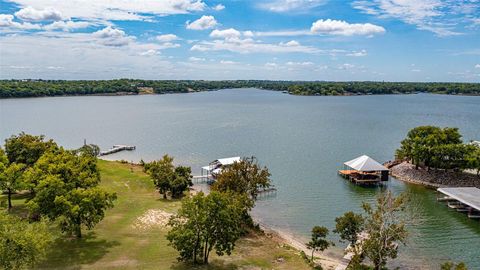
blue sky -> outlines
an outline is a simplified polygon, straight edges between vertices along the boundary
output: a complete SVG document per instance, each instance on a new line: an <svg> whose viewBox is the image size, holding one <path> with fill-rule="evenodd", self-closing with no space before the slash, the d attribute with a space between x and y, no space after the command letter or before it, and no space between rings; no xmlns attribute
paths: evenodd
<svg viewBox="0 0 480 270"><path fill-rule="evenodd" d="M480 82L480 0L357 0L351 1L329 0L241 0L219 1L197 0L7 0L0 0L0 78L85 79L139 78L144 79L210 79L328 80L341 81L357 80L394 81L447 81Z"/></svg>

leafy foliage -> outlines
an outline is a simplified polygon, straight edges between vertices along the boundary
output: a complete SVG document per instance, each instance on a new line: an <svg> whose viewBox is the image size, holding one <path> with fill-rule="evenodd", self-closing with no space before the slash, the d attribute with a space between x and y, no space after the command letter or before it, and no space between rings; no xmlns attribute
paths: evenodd
<svg viewBox="0 0 480 270"><path fill-rule="evenodd" d="M441 270L468 270L467 266L463 262L456 264L452 262L446 262L441 265Z"/></svg>
<svg viewBox="0 0 480 270"><path fill-rule="evenodd" d="M175 249L178 250L180 255L178 259L182 261L192 261L197 264L199 258L203 257L202 262L207 263L211 251L214 250L218 256L230 255L235 246L235 242L239 239L241 232L240 221L243 208L242 201L237 199L233 194L221 193L215 191L206 196L201 192L191 198L188 198L183 201L181 208L176 215L171 218L169 225L173 228L167 233L167 238Z"/></svg>
<svg viewBox="0 0 480 270"><path fill-rule="evenodd" d="M173 164L173 158L165 154L162 159L148 163L144 163L144 168L147 173L151 176L156 187L160 194L163 194L163 198L167 198L167 193L170 192L171 196L175 198L181 197L188 188L193 185L192 180L191 172L191 168L182 166L175 167Z"/></svg>
<svg viewBox="0 0 480 270"><path fill-rule="evenodd" d="M26 174L27 181L33 188L35 195L28 205L32 213L44 215L52 220L59 219L62 230L71 233L75 233L77 237L81 237L81 226L85 225L89 230L104 217L105 210L113 206L113 202L116 198L116 194L107 192L98 187L100 180L100 176L98 171L95 157L87 154L76 155L75 153L59 148L59 149L45 153Z"/></svg>
<svg viewBox="0 0 480 270"><path fill-rule="evenodd" d="M416 93L420 92L450 94L480 94L480 84L476 83L428 83L406 82L337 82L317 81L313 82L307 81L275 81L253 80L208 81L200 80L196 81L190 80L146 80L121 79L117 80L79 81L49 80L0 80L0 98L52 96L77 95L108 94L141 94L145 88L156 93L184 93L194 91L203 91L233 88L257 88L288 92L295 95L342 95Z"/></svg>
<svg viewBox="0 0 480 270"><path fill-rule="evenodd" d="M320 226L316 226L312 228L311 236L311 240L307 243L306 244L307 248L312 250L311 256L311 260L313 263L314 256L314 252L317 251L323 251L327 249L330 245L334 244L326 239L327 236L329 231L326 227Z"/></svg>
<svg viewBox="0 0 480 270"><path fill-rule="evenodd" d="M28 223L28 222L2 212L0 212L0 268L5 269L21 269L31 267L36 263L43 259L45 255L52 238L45 222Z"/></svg>
<svg viewBox="0 0 480 270"><path fill-rule="evenodd" d="M365 222L365 230L368 236L362 243L362 248L363 254L373 262L376 270L381 270L386 264L388 258L396 259L398 251L398 244L403 243L404 245L408 234L405 226L405 222L401 214L405 210L406 197L404 194L395 198L389 190L377 198L377 204L373 206L367 203L362 204L367 215Z"/></svg>
<svg viewBox="0 0 480 270"><path fill-rule="evenodd" d="M257 198L259 189L268 188L271 184L270 173L266 167L261 167L254 156L250 158L243 158L240 162L236 162L229 166L223 169L212 186L212 190L224 192L228 191L248 195L254 200Z"/></svg>
<svg viewBox="0 0 480 270"><path fill-rule="evenodd" d="M364 220L363 216L350 211L345 213L344 215L335 219L336 223L336 227L334 232L340 234L341 239L349 242L353 247L356 243L358 238L358 234L363 231Z"/></svg>
<svg viewBox="0 0 480 270"><path fill-rule="evenodd" d="M45 141L45 136L36 136L27 134L23 132L17 135L13 135L9 138L5 140L5 151L7 155L8 159L11 163L20 163L24 164L29 167L33 166L33 165L46 151L57 147L56 143L51 140Z"/></svg>
<svg viewBox="0 0 480 270"><path fill-rule="evenodd" d="M478 147L470 144L463 144L462 137L457 128L443 128L432 126L419 126L409 131L406 138L401 143L401 147L396 152L397 159L407 160L418 166L425 166L429 168L458 170L469 169L480 169L480 162L478 162Z"/></svg>

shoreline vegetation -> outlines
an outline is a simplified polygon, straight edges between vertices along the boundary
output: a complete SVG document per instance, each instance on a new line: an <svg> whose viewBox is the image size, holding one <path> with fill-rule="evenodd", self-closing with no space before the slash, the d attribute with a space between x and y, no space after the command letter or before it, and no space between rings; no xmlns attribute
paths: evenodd
<svg viewBox="0 0 480 270"><path fill-rule="evenodd" d="M277 81L255 80L234 80L216 81L194 80L152 80L119 79L115 80L81 80L77 81L61 80L0 80L0 99L11 98L38 97L63 96L106 95L139 95L198 92L235 88L256 88L266 90L279 91L287 94L307 96L342 96L365 95L396 94L407 94L426 93L456 95L480 95L480 83L459 83L437 82L426 83L414 82L385 82L363 81L341 82L317 81Z"/></svg>

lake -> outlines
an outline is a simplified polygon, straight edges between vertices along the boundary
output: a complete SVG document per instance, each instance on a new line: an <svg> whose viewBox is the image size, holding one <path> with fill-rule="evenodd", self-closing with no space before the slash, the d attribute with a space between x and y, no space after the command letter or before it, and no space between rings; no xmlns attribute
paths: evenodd
<svg viewBox="0 0 480 270"><path fill-rule="evenodd" d="M410 128L421 125L432 125L458 127L466 140L480 139L480 97L452 96L426 94L336 97L310 97L292 96L278 92L250 89L230 89L220 91L185 94L138 96L103 96L36 98L0 100L0 136L2 140L21 131L34 134L43 134L68 148L81 147L84 139L105 149L115 144L129 144L138 146L135 151L118 153L107 157L132 161L157 159L166 153L175 157L176 163L191 166L195 174L199 174L199 168L218 158L234 156L255 156L271 170L273 182L278 189L276 196L261 199L254 210L255 217L265 224L290 232L300 237L307 237L312 226L323 225L333 230L335 217L351 210L360 211L362 201L373 202L381 188L366 188L355 186L336 175L342 163L365 153L380 162L392 159L395 150ZM434 191L392 179L385 187L397 193L408 192L416 209L407 247L401 249L401 253L394 265L409 269L438 269L440 262L448 260L463 261L472 269L480 269L480 222L468 219L465 215L450 211L445 205L436 202ZM345 245L338 243L335 252Z"/></svg>

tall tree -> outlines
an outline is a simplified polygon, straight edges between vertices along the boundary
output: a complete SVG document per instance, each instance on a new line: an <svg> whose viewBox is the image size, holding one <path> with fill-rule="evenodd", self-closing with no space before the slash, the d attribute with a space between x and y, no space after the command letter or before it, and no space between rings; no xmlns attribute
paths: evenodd
<svg viewBox="0 0 480 270"><path fill-rule="evenodd" d="M38 136L30 135L23 132L17 135L13 135L9 138L5 140L5 151L10 162L13 163L20 163L24 164L28 167L34 166L34 164L46 151L57 147L56 143L51 140L46 141L44 135Z"/></svg>
<svg viewBox="0 0 480 270"><path fill-rule="evenodd" d="M172 246L179 251L180 256L178 260L187 261L191 260L195 263L198 262L198 258L201 257L204 263L208 263L210 254L213 249L218 256L226 254L230 255L241 233L240 221L243 207L242 201L237 199L235 194L220 193L214 191L206 196L201 192L191 198L188 198L183 201L182 206L176 215L171 219L169 223L172 228L167 234L167 238Z"/></svg>
<svg viewBox="0 0 480 270"><path fill-rule="evenodd" d="M22 181L23 177L23 173L25 165L24 164L10 163L7 168L2 169L3 165L0 165L0 189L7 191L8 209L12 209L12 202L11 198L13 193L21 189L24 185ZM3 169L3 174L2 172Z"/></svg>
<svg viewBox="0 0 480 270"><path fill-rule="evenodd" d="M388 258L396 259L398 252L398 246L400 243L404 244L408 234L405 225L406 223L402 214L405 209L406 197L404 194L395 198L389 190L377 198L377 202L375 206L365 203L363 204L363 208L367 214L365 222L365 230L368 235L362 244L362 251L374 264L376 270L380 270L386 265Z"/></svg>
<svg viewBox="0 0 480 270"><path fill-rule="evenodd" d="M163 194L163 198L166 199L167 197L167 193L170 192L172 198L177 198L183 195L184 191L186 191L189 187L193 185L192 181L191 168L182 166L175 167L173 164L173 158L167 155L164 155L161 160L154 161L149 163L144 163L144 168L147 173L151 176L156 187L160 194Z"/></svg>
<svg viewBox="0 0 480 270"><path fill-rule="evenodd" d="M224 192L229 191L241 194L248 194L254 201L257 198L259 189L268 188L271 184L270 173L267 167L262 168L255 157L250 158L243 158L240 162L236 162L229 166L223 169L221 173L217 177L217 179L211 188L214 190Z"/></svg>
<svg viewBox="0 0 480 270"><path fill-rule="evenodd" d="M48 247L51 242L52 237L45 222L40 222L30 223L8 214L4 212L0 212L0 268L9 270L10 269L19 269L30 268L40 261L44 258Z"/></svg>
<svg viewBox="0 0 480 270"><path fill-rule="evenodd" d="M344 215L335 219L336 223L336 227L334 232L339 234L341 239L349 242L352 247L356 244L358 237L359 233L361 233L363 229L364 220L363 216L350 211L345 213Z"/></svg>
<svg viewBox="0 0 480 270"><path fill-rule="evenodd" d="M306 244L307 248L312 250L311 256L311 260L313 263L314 257L314 252L317 251L323 251L333 244L333 243L327 240L326 239L327 236L329 231L326 227L320 226L316 226L312 228L311 236L311 240L307 243Z"/></svg>
<svg viewBox="0 0 480 270"><path fill-rule="evenodd" d="M78 237L81 237L81 226L83 225L90 229L103 218L106 209L113 207L113 202L116 198L116 194L107 192L97 186L100 182L100 175L97 168L96 158L88 154L82 154L78 155L72 152L61 149L45 153L34 165L27 177L34 179L29 182L37 182L34 188L35 192L35 197L27 203L33 215L34 214L44 215L53 220L58 219L63 231L73 233Z"/></svg>

